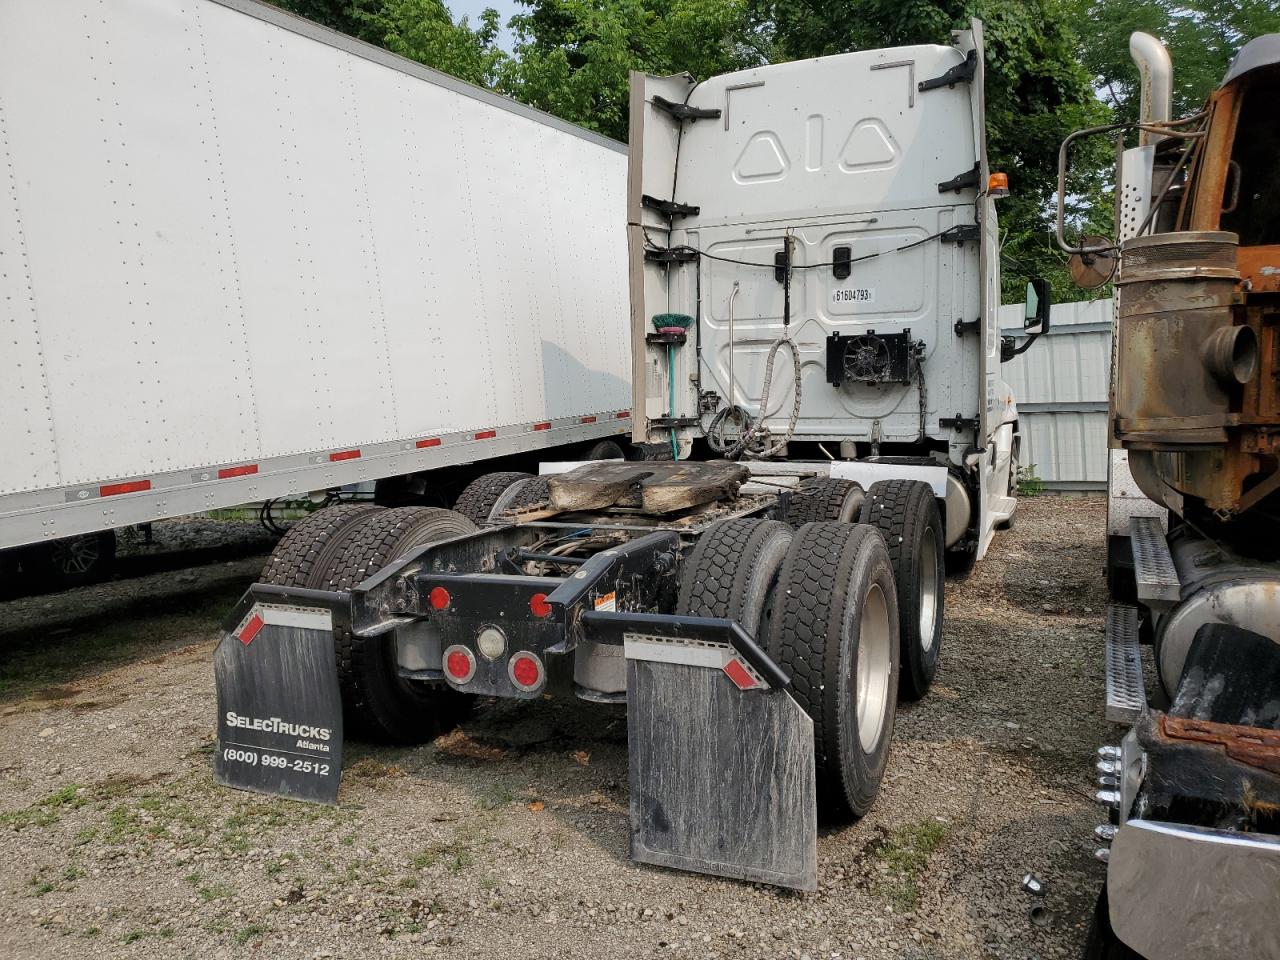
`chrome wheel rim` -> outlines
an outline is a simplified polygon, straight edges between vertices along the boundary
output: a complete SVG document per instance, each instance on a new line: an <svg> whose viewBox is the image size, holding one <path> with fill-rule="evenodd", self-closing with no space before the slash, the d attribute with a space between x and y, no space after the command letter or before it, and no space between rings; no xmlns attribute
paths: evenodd
<svg viewBox="0 0 1280 960"><path fill-rule="evenodd" d="M887 601L879 585L873 584L865 596L860 617L856 674L857 688L856 713L860 745L864 753L872 753L881 739L888 705L891 653L891 635Z"/></svg>
<svg viewBox="0 0 1280 960"><path fill-rule="evenodd" d="M919 629L922 649L927 652L931 650L934 644L934 636L937 619L937 609L940 584L938 570L938 546L935 531L931 528L926 530L919 557Z"/></svg>

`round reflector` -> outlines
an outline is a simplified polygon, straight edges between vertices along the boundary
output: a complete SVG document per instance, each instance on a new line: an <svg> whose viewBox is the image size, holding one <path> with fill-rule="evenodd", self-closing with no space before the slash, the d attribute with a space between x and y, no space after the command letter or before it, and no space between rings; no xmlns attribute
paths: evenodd
<svg viewBox="0 0 1280 960"><path fill-rule="evenodd" d="M509 675L514 684L519 688L526 691L531 690L539 686L542 681L542 664L535 655L526 652L522 652L515 655L509 662Z"/></svg>
<svg viewBox="0 0 1280 960"><path fill-rule="evenodd" d="M476 662L473 654L467 648L460 646L454 646L446 650L443 657L445 671L451 680L460 684L469 682L474 675L476 668Z"/></svg>
<svg viewBox="0 0 1280 960"><path fill-rule="evenodd" d="M437 586L430 591L428 596L429 602L432 608L438 611L446 609L451 601L451 596L445 587Z"/></svg>
<svg viewBox="0 0 1280 960"><path fill-rule="evenodd" d="M549 616L552 611L552 607L547 601L547 595L543 593L536 593L531 597L529 605L530 609L534 616L541 618Z"/></svg>
<svg viewBox="0 0 1280 960"><path fill-rule="evenodd" d="M477 637L477 647L480 653L489 660L496 660L506 651L506 637L501 630L493 626L486 626L479 633Z"/></svg>

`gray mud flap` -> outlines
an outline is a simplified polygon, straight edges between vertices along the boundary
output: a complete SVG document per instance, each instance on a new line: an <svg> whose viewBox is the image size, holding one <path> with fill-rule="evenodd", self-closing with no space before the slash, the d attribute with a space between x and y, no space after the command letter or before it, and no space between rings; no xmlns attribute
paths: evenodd
<svg viewBox="0 0 1280 960"><path fill-rule="evenodd" d="M246 593L228 619L214 656L218 709L218 734L214 764L215 781L230 787L329 804L335 803L341 774L342 710L332 633L334 610L346 610L347 595L255 585Z"/></svg>
<svg viewBox="0 0 1280 960"><path fill-rule="evenodd" d="M626 632L623 642L627 663L632 858L640 862L811 891L817 888L816 797L812 720L782 687L788 679L734 623L703 620L704 625L719 624L731 642L714 642L705 634L699 639ZM741 640L753 655L744 656Z"/></svg>

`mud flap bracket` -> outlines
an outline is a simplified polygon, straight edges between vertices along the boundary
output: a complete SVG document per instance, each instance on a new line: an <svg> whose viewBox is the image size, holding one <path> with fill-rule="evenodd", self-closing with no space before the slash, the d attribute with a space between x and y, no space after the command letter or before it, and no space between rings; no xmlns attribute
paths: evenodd
<svg viewBox="0 0 1280 960"><path fill-rule="evenodd" d="M583 624L596 636L621 641L626 656L631 814L631 858L639 862L810 891L817 889L816 795L812 721L785 689L790 680L734 621L702 618L588 613Z"/></svg>
<svg viewBox="0 0 1280 960"><path fill-rule="evenodd" d="M214 657L218 709L214 779L224 786L334 805L341 775L343 725L333 637L333 620L349 616L349 594L258 585L252 586L228 617Z"/></svg>

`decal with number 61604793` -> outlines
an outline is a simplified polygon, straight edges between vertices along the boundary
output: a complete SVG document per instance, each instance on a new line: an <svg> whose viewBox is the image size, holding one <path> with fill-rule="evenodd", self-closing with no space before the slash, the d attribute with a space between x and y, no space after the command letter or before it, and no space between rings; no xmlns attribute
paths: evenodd
<svg viewBox="0 0 1280 960"><path fill-rule="evenodd" d="M837 287L832 290L831 301L833 305L868 303L875 303L875 288L849 287Z"/></svg>

